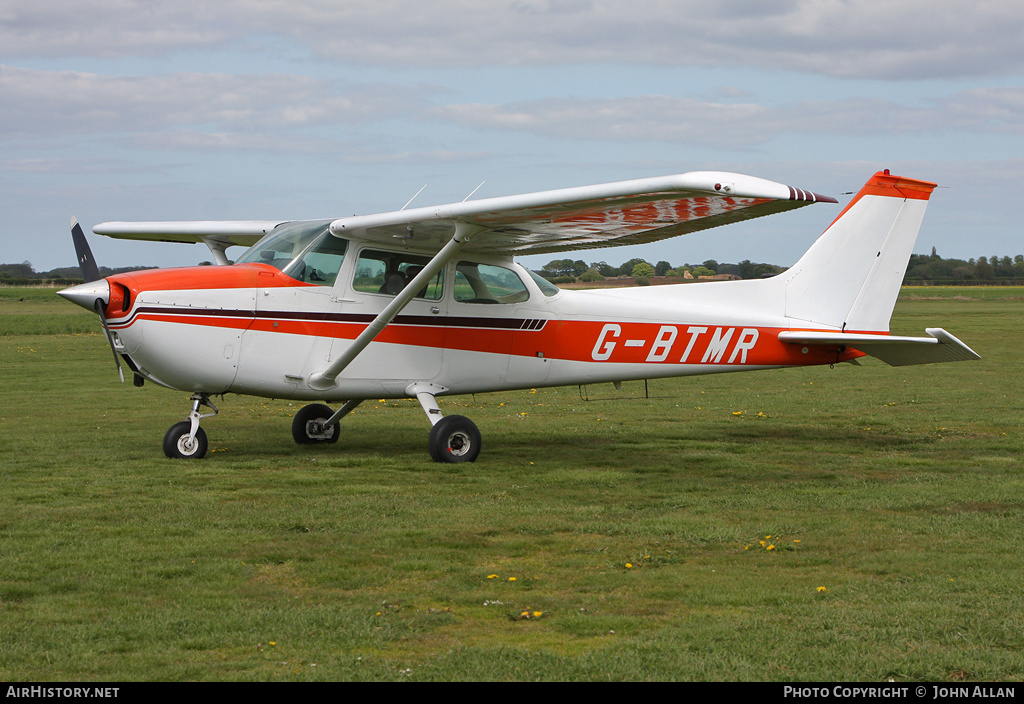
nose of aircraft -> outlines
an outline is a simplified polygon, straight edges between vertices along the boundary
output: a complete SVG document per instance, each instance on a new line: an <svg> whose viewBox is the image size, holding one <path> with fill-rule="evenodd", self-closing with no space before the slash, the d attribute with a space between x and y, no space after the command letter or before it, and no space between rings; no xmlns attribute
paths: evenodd
<svg viewBox="0 0 1024 704"><path fill-rule="evenodd" d="M57 292L57 294L73 303L91 311L96 311L95 303L97 299L102 300L105 307L110 302L110 288L107 279L100 279L71 287Z"/></svg>

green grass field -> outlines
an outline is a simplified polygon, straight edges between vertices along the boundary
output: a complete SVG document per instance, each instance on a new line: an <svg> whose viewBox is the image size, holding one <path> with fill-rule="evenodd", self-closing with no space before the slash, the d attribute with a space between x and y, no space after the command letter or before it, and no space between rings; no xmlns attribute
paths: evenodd
<svg viewBox="0 0 1024 704"><path fill-rule="evenodd" d="M426 452L428 425L415 401L366 402L342 423L342 440L332 447L296 446L288 431L296 403L232 396L216 401L222 414L204 422L212 452L201 462L169 461L160 450L163 433L187 413L187 394L119 383L96 317L39 289L0 289L0 366L4 387L0 435L0 680L537 680L1020 681L1024 675L1024 495L1021 368L1024 289L905 289L893 320L893 333L921 335L925 326L945 327L983 355L977 362L893 369L873 359L854 365L652 381L645 399L642 382L588 387L547 389L442 400L444 410L471 416L483 432L484 452L474 465L435 465Z"/></svg>

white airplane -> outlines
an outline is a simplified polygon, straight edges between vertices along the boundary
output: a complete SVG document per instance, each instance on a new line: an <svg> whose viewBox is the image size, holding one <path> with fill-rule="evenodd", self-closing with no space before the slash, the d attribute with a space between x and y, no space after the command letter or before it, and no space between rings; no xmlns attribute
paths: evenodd
<svg viewBox="0 0 1024 704"><path fill-rule="evenodd" d="M699 172L329 220L190 222L109 222L94 227L94 233L118 238L207 244L220 266L148 270L101 278L81 228L72 218L72 231L86 283L61 291L60 296L99 313L118 367L122 358L140 386L145 380L192 393L189 418L170 427L162 443L168 458L202 458L209 444L199 421L217 413L209 397L229 393L325 402L305 406L295 415L291 430L297 443L334 443L340 438L339 420L368 398L417 398L430 422L429 451L437 462L475 461L482 439L474 423L461 415L442 415L437 396L850 362L868 354L895 366L980 358L943 329L927 329L928 337L890 336L889 321L934 183L893 176L887 171L876 173L794 267L770 279L579 291L561 290L513 261L512 256L644 243L835 199L749 176L718 172ZM232 265L224 251L232 245L249 246Z"/></svg>

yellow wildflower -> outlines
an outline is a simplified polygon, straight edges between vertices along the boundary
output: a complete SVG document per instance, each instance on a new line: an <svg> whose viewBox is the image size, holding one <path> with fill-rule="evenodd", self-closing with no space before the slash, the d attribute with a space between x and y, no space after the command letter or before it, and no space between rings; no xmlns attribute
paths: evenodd
<svg viewBox="0 0 1024 704"><path fill-rule="evenodd" d="M820 586L817 588L817 592L822 593L826 592L828 591L826 587L824 586Z"/></svg>

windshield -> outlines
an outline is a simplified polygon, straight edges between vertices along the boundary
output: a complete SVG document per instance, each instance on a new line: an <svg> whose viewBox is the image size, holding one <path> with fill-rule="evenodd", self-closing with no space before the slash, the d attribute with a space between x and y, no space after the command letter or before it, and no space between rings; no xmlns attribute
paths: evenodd
<svg viewBox="0 0 1024 704"><path fill-rule="evenodd" d="M562 291L558 287L531 270L526 270L545 296L549 297L554 296Z"/></svg>
<svg viewBox="0 0 1024 704"><path fill-rule="evenodd" d="M275 267L294 279L318 285L332 286L342 265L348 242L329 233L330 220L325 221L303 222L283 225L241 255L235 263L262 263Z"/></svg>

